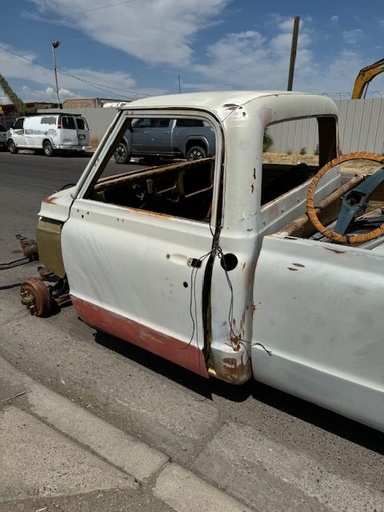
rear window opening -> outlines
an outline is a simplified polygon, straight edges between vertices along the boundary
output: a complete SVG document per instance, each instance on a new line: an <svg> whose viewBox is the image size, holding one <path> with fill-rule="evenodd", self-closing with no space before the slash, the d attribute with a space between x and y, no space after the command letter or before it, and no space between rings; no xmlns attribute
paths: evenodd
<svg viewBox="0 0 384 512"><path fill-rule="evenodd" d="M74 118L71 116L62 116L61 119L61 125L63 129L76 129L75 124Z"/></svg>

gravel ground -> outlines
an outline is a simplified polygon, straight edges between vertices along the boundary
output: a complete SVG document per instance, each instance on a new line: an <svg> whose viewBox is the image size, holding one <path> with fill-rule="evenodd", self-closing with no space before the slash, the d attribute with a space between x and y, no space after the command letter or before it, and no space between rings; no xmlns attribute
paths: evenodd
<svg viewBox="0 0 384 512"><path fill-rule="evenodd" d="M305 163L308 165L318 165L318 155L300 154L295 153L289 154L269 152L263 154L263 163L276 163L297 165L299 163ZM362 159L355 160L352 160L345 163L341 164L341 172L354 172L358 174L363 173L371 173L381 167L381 164Z"/></svg>

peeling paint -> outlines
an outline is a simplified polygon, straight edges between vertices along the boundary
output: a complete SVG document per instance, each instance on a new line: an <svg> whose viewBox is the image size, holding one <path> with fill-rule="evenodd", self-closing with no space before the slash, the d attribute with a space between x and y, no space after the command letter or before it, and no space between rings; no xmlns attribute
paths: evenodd
<svg viewBox="0 0 384 512"><path fill-rule="evenodd" d="M344 254L346 251L335 249L327 247L324 247L325 250L333 252L336 254Z"/></svg>
<svg viewBox="0 0 384 512"><path fill-rule="evenodd" d="M156 331L145 325L133 321L127 318L107 310L71 295L71 297L75 310L83 321L92 326L119 338L130 342L196 373L204 377L208 377L208 373L202 351L193 345L184 343L180 340Z"/></svg>
<svg viewBox="0 0 384 512"><path fill-rule="evenodd" d="M50 196L48 197L47 197L43 199L42 200L43 203L48 204L56 204L56 202L54 198L52 197L54 196Z"/></svg>
<svg viewBox="0 0 384 512"><path fill-rule="evenodd" d="M230 103L228 104L223 104L223 108L231 110L235 110L240 106L237 104Z"/></svg>
<svg viewBox="0 0 384 512"><path fill-rule="evenodd" d="M250 361L249 359L245 364L242 357L240 363L236 358L226 357L222 359L222 366L218 369L216 369L216 373L217 377L227 382L234 384L241 384L249 380L252 375L252 371Z"/></svg>
<svg viewBox="0 0 384 512"><path fill-rule="evenodd" d="M238 336L233 333L231 333L230 338L231 344L234 351L239 351L240 349L241 344Z"/></svg>

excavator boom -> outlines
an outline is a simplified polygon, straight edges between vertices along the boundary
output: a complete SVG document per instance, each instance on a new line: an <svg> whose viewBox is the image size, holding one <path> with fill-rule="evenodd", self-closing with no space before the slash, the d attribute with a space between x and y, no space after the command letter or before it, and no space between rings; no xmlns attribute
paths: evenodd
<svg viewBox="0 0 384 512"><path fill-rule="evenodd" d="M351 99L358 99L362 98L365 91L370 81L376 76L384 71L384 59L382 59L368 66L361 69L358 74L355 81L353 89Z"/></svg>

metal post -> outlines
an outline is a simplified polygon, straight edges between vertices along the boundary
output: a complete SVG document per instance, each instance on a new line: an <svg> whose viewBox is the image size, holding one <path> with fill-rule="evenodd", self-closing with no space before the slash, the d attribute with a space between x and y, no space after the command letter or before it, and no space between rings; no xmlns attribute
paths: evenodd
<svg viewBox="0 0 384 512"><path fill-rule="evenodd" d="M58 80L57 75L56 55L56 48L58 48L60 44L60 41L53 41L52 44L53 62L54 68L54 72L56 88L58 107L59 109L63 108L61 106L59 94Z"/></svg>

